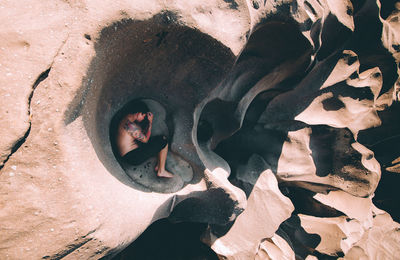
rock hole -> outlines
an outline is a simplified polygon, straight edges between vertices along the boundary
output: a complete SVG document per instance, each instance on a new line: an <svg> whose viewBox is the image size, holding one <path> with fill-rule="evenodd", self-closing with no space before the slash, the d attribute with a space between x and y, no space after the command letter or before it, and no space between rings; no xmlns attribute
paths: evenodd
<svg viewBox="0 0 400 260"><path fill-rule="evenodd" d="M230 49L210 36L182 24L178 16L171 12L163 12L147 20L142 21L125 19L104 28L94 42L96 54L89 67L80 89L66 111L64 123L68 125L81 116L86 131L98 158L110 174L126 185L144 191L154 191L164 193L176 192L190 182L201 180L202 170L193 171L194 155L178 149L183 146L182 137L186 132L188 137L193 129L193 124L182 119L192 118L196 107L222 79L234 62L234 56ZM135 174L127 175L114 154L110 138L110 123L115 114L127 103L138 99L145 100L149 106L163 114L163 127L156 128L154 134L166 133L170 141L170 151L167 158L167 169L176 172L176 178L168 180L157 178L154 171L155 161L150 159L146 168L151 174L138 167L132 168ZM194 143L186 143L189 147ZM202 168L196 165L195 169Z"/></svg>
<svg viewBox="0 0 400 260"><path fill-rule="evenodd" d="M212 137L213 133L213 129L211 123L205 120L200 120L197 127L197 137L199 142L206 142Z"/></svg>
<svg viewBox="0 0 400 260"><path fill-rule="evenodd" d="M91 40L91 36L87 34L84 34L84 36L87 40Z"/></svg>
<svg viewBox="0 0 400 260"><path fill-rule="evenodd" d="M335 97L331 97L333 98L329 98L322 101L323 108L327 111L335 111L340 110L340 109L345 107L345 105L342 101Z"/></svg>
<svg viewBox="0 0 400 260"><path fill-rule="evenodd" d="M254 8L255 9L259 9L259 7L260 7L258 2L254 0L252 2L253 9Z"/></svg>
<svg viewBox="0 0 400 260"><path fill-rule="evenodd" d="M223 0L224 2L229 4L229 8L236 10L237 10L239 6L235 0Z"/></svg>
<svg viewBox="0 0 400 260"><path fill-rule="evenodd" d="M353 15L353 10L351 6L347 6L347 8L346 12L349 16Z"/></svg>

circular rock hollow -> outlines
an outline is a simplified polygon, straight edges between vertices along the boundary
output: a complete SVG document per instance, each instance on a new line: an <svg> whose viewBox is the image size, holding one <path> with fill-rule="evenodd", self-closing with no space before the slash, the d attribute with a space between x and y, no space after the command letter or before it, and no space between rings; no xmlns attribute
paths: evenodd
<svg viewBox="0 0 400 260"><path fill-rule="evenodd" d="M174 190L182 186L184 182L189 182L193 176L193 172L191 166L177 155L173 153L168 153L166 164L169 170L175 172L176 174L174 178L168 179L160 178L156 177L154 169L157 162L155 155L139 165L131 165L125 162L121 157L117 148L116 141L118 130L118 126L123 117L126 116L127 111L123 108L116 113L113 117L110 124L110 140L113 151L115 157L122 167L127 175L135 182L147 187L151 187L155 190L164 191ZM152 126L151 136L169 136L169 132L166 123L166 111L162 105L156 101L149 99L141 99L140 101L147 105L148 109L155 115ZM127 105L136 103L140 100L135 99L127 103Z"/></svg>
<svg viewBox="0 0 400 260"><path fill-rule="evenodd" d="M202 168L197 157L191 137L193 125L193 113L198 105L219 83L234 62L234 56L228 48L213 38L195 29L180 24L174 14L169 12L163 12L146 21L124 20L116 23L102 30L101 34L95 45L96 55L92 61L80 92L74 100L66 117L67 124L82 114L86 130L98 157L109 172L122 182L132 187L146 191L154 191L166 193L176 191L182 188L185 184L197 181L201 178ZM168 132L170 147L167 169L174 171L175 177L171 179L157 179L154 172L149 169L141 174L126 174L114 156L110 142L109 134L109 127L112 117L128 102L135 99L143 99L162 114L164 126L153 131ZM143 175L152 175L152 178L144 178Z"/></svg>

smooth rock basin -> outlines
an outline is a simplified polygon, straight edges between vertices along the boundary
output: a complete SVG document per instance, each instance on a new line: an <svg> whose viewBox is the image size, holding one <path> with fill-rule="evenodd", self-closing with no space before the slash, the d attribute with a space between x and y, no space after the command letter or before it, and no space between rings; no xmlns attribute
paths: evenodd
<svg viewBox="0 0 400 260"><path fill-rule="evenodd" d="M114 155L110 143L109 126L112 118L122 106L132 99L147 99L149 104L155 112L159 111L163 126L156 127L154 134L158 131L167 131L170 139L170 151L166 165L176 172L177 177L170 180L155 178L152 171L154 160L149 160L146 164L135 171L131 167L127 172L130 177L145 190L161 192L175 192L191 181L198 182L201 164L196 156L189 152L194 149L191 136L193 121L192 117L196 107L221 80L233 63L234 56L229 49L215 39L194 29L180 25L176 21L173 13L167 12L155 16L151 19L146 21L123 20L104 29L95 47L96 54L87 73L80 95L77 95L66 117L66 123L73 120L77 115L82 114L85 126L98 157L111 174L118 178L125 173L121 168ZM194 177L191 167L195 168Z"/></svg>
<svg viewBox="0 0 400 260"><path fill-rule="evenodd" d="M140 165L135 166L130 165L123 161L118 152L115 142L118 124L120 119L119 112L118 112L112 119L110 125L110 140L114 155L128 176L135 182L154 191L161 192L174 192L182 188L184 184L190 182L193 177L193 171L190 165L185 160L181 159L179 155L175 153L169 152L166 161L166 167L169 171L174 173L174 178L160 178L156 176L154 169L157 162L157 156L150 158ZM145 103L149 109L155 116L154 118L151 136L163 135L169 137L169 132L166 123L167 114L163 106L156 101L149 99L142 99L141 101ZM138 100L133 100L129 102L135 102Z"/></svg>

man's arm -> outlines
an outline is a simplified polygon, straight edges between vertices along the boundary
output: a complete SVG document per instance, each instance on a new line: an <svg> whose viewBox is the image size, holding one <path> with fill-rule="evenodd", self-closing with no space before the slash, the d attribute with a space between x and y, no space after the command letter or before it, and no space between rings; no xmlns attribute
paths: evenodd
<svg viewBox="0 0 400 260"><path fill-rule="evenodd" d="M152 128L153 114L150 112L148 112L147 115L147 117L149 121L149 125L148 125L146 134L145 134L148 140L150 137Z"/></svg>
<svg viewBox="0 0 400 260"><path fill-rule="evenodd" d="M148 125L146 134L145 134L148 140L150 138L152 127L152 121L149 121L149 125Z"/></svg>
<svg viewBox="0 0 400 260"><path fill-rule="evenodd" d="M151 125L150 123L149 129L146 134L144 134L141 128L134 123L127 121L124 126L124 128L134 139L139 141L143 143L147 143L149 139L151 131Z"/></svg>

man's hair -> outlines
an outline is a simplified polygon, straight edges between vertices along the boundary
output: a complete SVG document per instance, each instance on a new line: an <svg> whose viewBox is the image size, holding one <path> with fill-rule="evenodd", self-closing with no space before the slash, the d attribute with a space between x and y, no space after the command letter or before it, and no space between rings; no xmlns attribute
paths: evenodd
<svg viewBox="0 0 400 260"><path fill-rule="evenodd" d="M142 101L136 100L134 100L129 102L117 113L118 115L116 116L118 123L127 115L130 114L141 113L145 114L150 111L149 110L148 106ZM149 122L147 117L145 117L145 119L141 122L136 123L143 127L141 128L145 130L149 127Z"/></svg>
<svg viewBox="0 0 400 260"><path fill-rule="evenodd" d="M117 113L121 113L122 118L128 114L143 113L145 114L150 111L149 110L148 106L142 101L136 100L134 100L129 102Z"/></svg>

